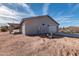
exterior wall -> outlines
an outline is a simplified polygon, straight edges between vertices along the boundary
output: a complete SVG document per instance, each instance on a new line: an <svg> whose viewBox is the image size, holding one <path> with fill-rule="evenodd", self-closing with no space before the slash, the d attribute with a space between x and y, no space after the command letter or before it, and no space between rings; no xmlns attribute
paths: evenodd
<svg viewBox="0 0 79 59"><path fill-rule="evenodd" d="M23 35L27 35L26 34L25 26L26 28L25 23L22 24L22 29L21 30Z"/></svg>
<svg viewBox="0 0 79 59"><path fill-rule="evenodd" d="M48 29L49 29L49 33L53 33L57 32L56 29L57 31L57 27L55 26L49 26Z"/></svg>
<svg viewBox="0 0 79 59"><path fill-rule="evenodd" d="M50 33L49 29L50 31L49 26L53 26L55 27L51 29L53 34L54 31L54 33L58 31L58 24L57 24L51 20L50 19L49 17L37 17L39 18L34 19L36 18L32 19L34 18L30 19L29 19L25 21L24 22L22 28L22 33L24 34L31 35L29 34L33 35L31 34L35 35L33 34L39 34Z"/></svg>

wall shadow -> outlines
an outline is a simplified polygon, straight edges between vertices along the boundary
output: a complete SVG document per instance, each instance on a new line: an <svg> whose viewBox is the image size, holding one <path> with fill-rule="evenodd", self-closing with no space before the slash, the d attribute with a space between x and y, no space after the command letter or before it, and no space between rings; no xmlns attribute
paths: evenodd
<svg viewBox="0 0 79 59"><path fill-rule="evenodd" d="M25 36L36 37L37 36L41 38L46 38L50 39L57 38L63 38L65 36L57 35L48 36L44 34L45 35L42 34L40 35L27 35Z"/></svg>

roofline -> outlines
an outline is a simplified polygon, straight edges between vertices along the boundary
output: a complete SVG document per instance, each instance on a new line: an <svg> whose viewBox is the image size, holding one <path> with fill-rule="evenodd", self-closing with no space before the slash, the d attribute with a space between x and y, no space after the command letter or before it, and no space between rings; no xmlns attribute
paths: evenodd
<svg viewBox="0 0 79 59"><path fill-rule="evenodd" d="M38 17L42 17L47 16L48 17L57 24L59 25L60 24L48 15L43 15L41 16L36 16ZM24 21L28 21L25 19L35 18L37 17L30 17L28 18L23 18L21 24L20 22L20 26Z"/></svg>
<svg viewBox="0 0 79 59"><path fill-rule="evenodd" d="M20 24L21 25L24 21L28 21L26 19L34 18L41 17L48 16L46 15L40 15L42 16L37 16L33 17L23 18Z"/></svg>
<svg viewBox="0 0 79 59"><path fill-rule="evenodd" d="M60 24L48 15L47 15L50 19L59 25L60 25Z"/></svg>

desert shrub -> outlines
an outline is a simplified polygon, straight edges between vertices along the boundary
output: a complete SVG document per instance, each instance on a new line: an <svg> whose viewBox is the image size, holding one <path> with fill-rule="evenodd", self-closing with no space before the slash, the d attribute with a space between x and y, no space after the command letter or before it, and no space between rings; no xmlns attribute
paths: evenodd
<svg viewBox="0 0 79 59"><path fill-rule="evenodd" d="M77 27L64 27L60 29L59 32L67 33L72 34L79 33L79 28Z"/></svg>
<svg viewBox="0 0 79 59"><path fill-rule="evenodd" d="M70 30L68 29L64 29L60 32L67 33L74 33Z"/></svg>
<svg viewBox="0 0 79 59"><path fill-rule="evenodd" d="M0 29L1 32L5 32L8 31L8 26L1 26Z"/></svg>

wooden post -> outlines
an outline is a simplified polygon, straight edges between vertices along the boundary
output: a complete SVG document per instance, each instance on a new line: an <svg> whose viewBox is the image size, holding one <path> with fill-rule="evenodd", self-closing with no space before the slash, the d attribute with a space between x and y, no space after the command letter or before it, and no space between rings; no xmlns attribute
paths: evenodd
<svg viewBox="0 0 79 59"><path fill-rule="evenodd" d="M9 28L9 32L11 35L13 31L13 27L10 26Z"/></svg>

